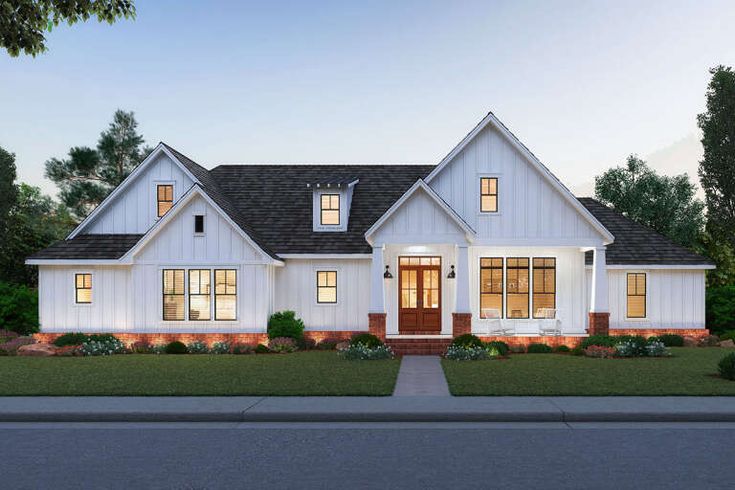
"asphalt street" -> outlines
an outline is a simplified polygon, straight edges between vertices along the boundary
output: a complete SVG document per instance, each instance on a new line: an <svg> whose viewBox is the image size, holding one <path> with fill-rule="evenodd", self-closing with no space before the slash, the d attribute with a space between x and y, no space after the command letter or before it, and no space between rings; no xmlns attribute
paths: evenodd
<svg viewBox="0 0 735 490"><path fill-rule="evenodd" d="M97 489L336 488L644 488L733 488L728 469L735 456L735 423L542 423L109 423L0 423L0 489Z"/></svg>

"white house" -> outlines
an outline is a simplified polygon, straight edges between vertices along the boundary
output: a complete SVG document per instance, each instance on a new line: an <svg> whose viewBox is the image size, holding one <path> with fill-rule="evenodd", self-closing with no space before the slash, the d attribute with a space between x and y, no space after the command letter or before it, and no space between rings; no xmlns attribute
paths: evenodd
<svg viewBox="0 0 735 490"><path fill-rule="evenodd" d="M366 330L388 339L446 339L468 331L485 337L502 336L506 341L527 343L544 334L557 343L572 343L591 333L680 332L689 335L705 335L705 270L714 267L709 260L681 247L594 200L575 196L490 112L438 165L226 165L207 170L162 142L66 239L28 258L27 263L39 266L39 307L42 338L72 331L115 333L126 339L195 337L210 341L225 337L258 340L263 337L270 313L292 309L303 319L312 337L343 337Z"/></svg>

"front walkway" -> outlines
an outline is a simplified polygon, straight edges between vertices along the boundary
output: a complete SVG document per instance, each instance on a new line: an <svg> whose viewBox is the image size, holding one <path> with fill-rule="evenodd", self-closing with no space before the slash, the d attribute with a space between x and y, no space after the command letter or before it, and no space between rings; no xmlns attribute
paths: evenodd
<svg viewBox="0 0 735 490"><path fill-rule="evenodd" d="M442 368L439 356L415 355L405 355L402 359L400 368L393 396L450 396L448 385Z"/></svg>

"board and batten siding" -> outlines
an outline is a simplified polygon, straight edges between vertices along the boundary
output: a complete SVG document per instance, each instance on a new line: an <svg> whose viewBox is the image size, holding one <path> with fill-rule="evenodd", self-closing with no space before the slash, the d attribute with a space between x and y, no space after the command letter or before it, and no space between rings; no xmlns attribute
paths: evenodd
<svg viewBox="0 0 735 490"><path fill-rule="evenodd" d="M500 244L527 239L540 239L546 242L557 240L559 245L570 244L561 242L573 239L590 244L601 240L601 236L592 226L546 179L537 169L496 130L488 126L483 130L430 182L430 186L477 232L478 239ZM479 213L480 177L498 177L498 213Z"/></svg>
<svg viewBox="0 0 735 490"><path fill-rule="evenodd" d="M368 312L370 292L370 259L286 259L286 267L274 267L275 280L274 311L292 310L303 320L307 330L343 331L366 331L368 327ZM317 304L317 271L337 271L337 304Z"/></svg>
<svg viewBox="0 0 735 490"><path fill-rule="evenodd" d="M161 153L128 187L125 191L115 197L107 206L82 232L93 234L143 234L157 221L157 197L156 193L158 184L174 184L174 203L192 187L193 182L184 171L165 154Z"/></svg>

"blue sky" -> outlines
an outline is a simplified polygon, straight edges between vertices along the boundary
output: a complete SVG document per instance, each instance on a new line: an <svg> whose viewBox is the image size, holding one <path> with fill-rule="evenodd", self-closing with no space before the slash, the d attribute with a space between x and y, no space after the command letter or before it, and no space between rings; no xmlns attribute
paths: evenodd
<svg viewBox="0 0 735 490"><path fill-rule="evenodd" d="M21 179L54 193L54 185L43 178L43 162L51 157L63 157L72 145L93 145L117 108L135 111L147 142L165 141L206 166L238 162L438 162L490 109L569 186L583 186L609 166L621 164L627 154L667 155L662 171L696 170L696 114L702 111L709 66L735 63L732 27L735 16L735 1L617 1L504 2L500 1L220 2L138 1L138 19L109 26L95 21L70 27L60 26L47 36L50 51L35 58L12 58L0 51L0 145L16 154Z"/></svg>

